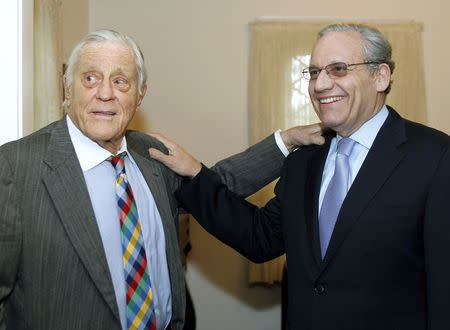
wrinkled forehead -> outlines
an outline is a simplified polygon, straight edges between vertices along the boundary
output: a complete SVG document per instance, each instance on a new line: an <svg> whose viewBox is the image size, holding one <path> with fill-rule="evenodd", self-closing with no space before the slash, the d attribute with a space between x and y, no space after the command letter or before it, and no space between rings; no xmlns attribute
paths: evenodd
<svg viewBox="0 0 450 330"><path fill-rule="evenodd" d="M136 65L133 53L132 51L126 43L119 41L94 41L86 44L80 51L76 67L86 69L87 67L91 67L107 69L120 69L132 73L136 73Z"/></svg>
<svg viewBox="0 0 450 330"><path fill-rule="evenodd" d="M339 31L337 32L330 32L317 40L313 48L311 55L310 65L321 67L325 66L331 63L339 62L350 63L357 63L363 61L362 48L362 39L360 33L353 31Z"/></svg>

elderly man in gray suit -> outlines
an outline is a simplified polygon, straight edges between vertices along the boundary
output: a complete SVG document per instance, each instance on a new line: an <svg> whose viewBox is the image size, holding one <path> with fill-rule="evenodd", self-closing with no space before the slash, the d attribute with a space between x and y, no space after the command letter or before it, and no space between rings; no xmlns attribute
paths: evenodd
<svg viewBox="0 0 450 330"><path fill-rule="evenodd" d="M141 133L127 131L127 127L141 103L146 91L146 73L143 56L133 39L113 31L101 30L88 35L74 49L69 59L64 81L66 100L64 105L68 116L25 138L3 145L0 152L0 329L183 329L185 307L184 282L177 242L178 206L173 194L179 185L181 178L148 156L148 149L152 147L164 150L163 146L153 138ZM269 137L244 152L220 162L214 167L224 181L240 195L248 195L277 177L284 156L276 145L288 147L322 141L318 126L293 128Z"/></svg>

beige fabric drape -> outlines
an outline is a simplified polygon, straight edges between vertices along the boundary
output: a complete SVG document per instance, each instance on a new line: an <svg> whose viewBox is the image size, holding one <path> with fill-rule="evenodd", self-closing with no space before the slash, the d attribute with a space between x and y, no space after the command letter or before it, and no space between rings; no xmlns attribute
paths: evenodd
<svg viewBox="0 0 450 330"><path fill-rule="evenodd" d="M62 71L61 38L61 20L60 16L61 8L61 0L34 0L34 89L34 113L33 128L36 130L62 117L62 111L61 107L62 99Z"/></svg>
<svg viewBox="0 0 450 330"><path fill-rule="evenodd" d="M307 84L301 77L301 70L307 66L311 49L321 28L335 21L259 21L250 25L250 47L249 70L249 119L250 141L253 144L277 129L281 129L300 124L307 124L318 121L307 94ZM393 56L396 66L393 76L394 81L391 93L387 96L387 103L392 106L406 118L426 124L426 105L423 64L422 41L422 25L414 22L389 23L372 21L366 23L379 28L387 37L393 46ZM273 284L281 281L285 258L284 256L260 265L249 263L249 283ZM262 206L272 197L274 183L250 198L253 203Z"/></svg>

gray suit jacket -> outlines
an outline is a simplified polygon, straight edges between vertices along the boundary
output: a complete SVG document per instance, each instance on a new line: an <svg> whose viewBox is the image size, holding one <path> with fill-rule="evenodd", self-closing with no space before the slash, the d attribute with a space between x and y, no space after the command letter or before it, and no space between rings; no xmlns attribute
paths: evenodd
<svg viewBox="0 0 450 330"><path fill-rule="evenodd" d="M104 250L82 171L69 136L65 119L54 123L25 138L3 145L0 151L0 329L84 329L120 329L118 308ZM152 146L164 149L159 142L141 133L129 132L127 136L128 148L149 185L161 215L165 236L172 295L173 311L170 329L182 329L185 309L184 276L180 261L177 237L178 205L173 195L182 179L159 163L149 158L147 149ZM283 158L271 136L254 147L218 163L214 168L228 185L241 195L248 195L274 179L279 174Z"/></svg>

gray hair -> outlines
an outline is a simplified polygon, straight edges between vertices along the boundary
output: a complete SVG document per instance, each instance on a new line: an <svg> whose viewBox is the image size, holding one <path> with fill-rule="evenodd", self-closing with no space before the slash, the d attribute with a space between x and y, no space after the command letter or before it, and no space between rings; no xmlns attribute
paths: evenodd
<svg viewBox="0 0 450 330"><path fill-rule="evenodd" d="M136 66L138 78L138 91L142 96L147 80L147 70L145 65L143 53L142 52L134 39L128 36L112 30L98 30L90 33L83 38L73 49L68 59L64 77L65 84L69 87L72 87L74 76L74 69L79 59L80 55L82 49L89 44L111 41L112 42L122 43L129 47L133 54ZM63 103L63 108L65 109L67 105L66 100Z"/></svg>
<svg viewBox="0 0 450 330"><path fill-rule="evenodd" d="M392 59L392 48L389 42L383 34L378 29L363 24L345 23L335 24L329 25L322 29L318 34L318 39L319 39L329 33L334 32L354 31L360 34L362 39L362 57L365 62L371 62L384 63L388 65L392 74L395 68L395 63ZM375 64L373 65L369 65L369 69L371 73L375 72L379 66ZM384 93L387 94L390 92L392 84L392 79Z"/></svg>

